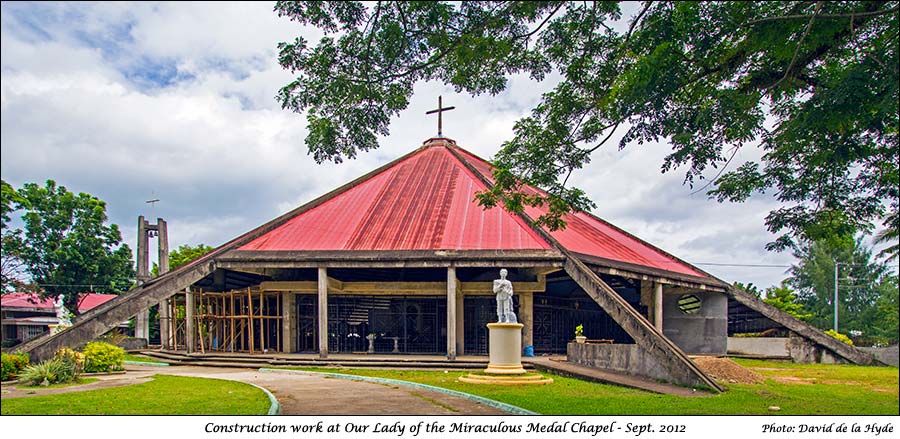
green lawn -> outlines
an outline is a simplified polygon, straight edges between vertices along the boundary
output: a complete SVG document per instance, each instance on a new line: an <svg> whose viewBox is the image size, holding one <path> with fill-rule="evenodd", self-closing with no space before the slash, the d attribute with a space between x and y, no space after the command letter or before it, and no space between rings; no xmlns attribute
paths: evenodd
<svg viewBox="0 0 900 439"><path fill-rule="evenodd" d="M697 397L682 397L656 394L621 387L590 382L548 374L556 381L551 385L518 387L470 384L458 382L457 378L468 373L461 371L369 370L347 369L303 369L389 378L415 382L466 392L514 405L542 414L569 415L733 415L741 414L777 415L897 415L900 410L898 399L898 369L841 365L799 365L760 361L738 360L741 365L752 368L767 378L764 384L728 384L729 391L721 394ZM779 406L781 411L769 411L769 406Z"/></svg>
<svg viewBox="0 0 900 439"><path fill-rule="evenodd" d="M52 384L47 386L36 386L20 385L16 387L23 389L47 389L68 387L81 385L88 384L94 382L99 381L99 378L83 377L71 382L65 383Z"/></svg>
<svg viewBox="0 0 900 439"><path fill-rule="evenodd" d="M168 415L259 415L267 413L270 403L264 392L250 385L226 380L158 375L154 375L152 381L130 386L53 395L8 399L4 399L0 411L2 415Z"/></svg>
<svg viewBox="0 0 900 439"><path fill-rule="evenodd" d="M151 362L157 362L160 361L147 356L136 354L126 354L124 360L125 361Z"/></svg>
<svg viewBox="0 0 900 439"><path fill-rule="evenodd" d="M165 360L161 360L156 358L149 357L149 356L130 354L126 354L124 360L125 361L147 363L157 363L161 365L167 364Z"/></svg>

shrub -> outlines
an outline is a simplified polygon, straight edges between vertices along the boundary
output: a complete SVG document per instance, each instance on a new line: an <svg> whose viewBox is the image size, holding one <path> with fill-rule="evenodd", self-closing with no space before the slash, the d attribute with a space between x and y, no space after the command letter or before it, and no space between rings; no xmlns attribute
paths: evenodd
<svg viewBox="0 0 900 439"><path fill-rule="evenodd" d="M0 362L2 362L2 372L0 372L0 378L4 381L15 379L18 374L29 364L29 356L25 353L20 353L12 354L2 353L0 356Z"/></svg>
<svg viewBox="0 0 900 439"><path fill-rule="evenodd" d="M583 329L584 329L582 324L580 324L576 326L575 331L575 335L576 337L580 337L583 336Z"/></svg>
<svg viewBox="0 0 900 439"><path fill-rule="evenodd" d="M84 372L109 372L123 369L123 364L125 356L125 351L121 348L108 343L96 341L87 344L83 350L84 358Z"/></svg>
<svg viewBox="0 0 900 439"><path fill-rule="evenodd" d="M58 382L70 382L76 379L79 374L83 372L84 364L84 355L69 348L62 348L55 354L54 359L59 360L61 367L59 374Z"/></svg>
<svg viewBox="0 0 900 439"><path fill-rule="evenodd" d="M64 370L65 366L59 358L54 358L38 364L33 364L25 368L21 373L20 378L25 384L33 386L44 386L67 381L61 381L68 378L68 373Z"/></svg>
<svg viewBox="0 0 900 439"><path fill-rule="evenodd" d="M839 333L832 329L829 330L824 332L828 335L846 344L853 346L853 342L849 337L844 334Z"/></svg>

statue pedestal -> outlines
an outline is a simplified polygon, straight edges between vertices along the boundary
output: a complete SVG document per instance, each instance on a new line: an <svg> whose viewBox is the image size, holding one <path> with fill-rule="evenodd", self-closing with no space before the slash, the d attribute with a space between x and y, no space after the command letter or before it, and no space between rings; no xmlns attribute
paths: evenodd
<svg viewBox="0 0 900 439"><path fill-rule="evenodd" d="M522 349L521 340L523 324L517 323L489 323L489 364L482 374L471 373L458 379L462 382L479 384L508 385L550 384L554 380L535 373L527 373L521 362Z"/></svg>
<svg viewBox="0 0 900 439"><path fill-rule="evenodd" d="M521 355L522 349L521 345L522 329L525 325L518 323L488 323L487 326L489 330L489 363L484 372L490 374L500 374L509 375L526 373L521 363Z"/></svg>

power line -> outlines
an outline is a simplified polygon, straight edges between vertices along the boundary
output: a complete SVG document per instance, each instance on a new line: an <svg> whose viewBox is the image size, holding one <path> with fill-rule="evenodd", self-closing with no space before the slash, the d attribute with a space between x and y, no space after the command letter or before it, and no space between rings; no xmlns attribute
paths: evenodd
<svg viewBox="0 0 900 439"><path fill-rule="evenodd" d="M760 264L738 264L718 263L706 262L704 263L692 263L695 265L720 266L743 267L750 267L773 268L791 268L791 265L782 265Z"/></svg>

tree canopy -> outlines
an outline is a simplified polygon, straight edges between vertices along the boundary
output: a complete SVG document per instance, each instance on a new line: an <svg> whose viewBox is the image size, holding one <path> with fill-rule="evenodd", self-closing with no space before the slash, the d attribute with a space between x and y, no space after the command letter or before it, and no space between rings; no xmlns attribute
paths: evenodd
<svg viewBox="0 0 900 439"><path fill-rule="evenodd" d="M0 292L4 293L23 289L27 285L23 280L23 274L24 264L21 258L21 230L8 226L11 219L10 215L16 210L16 205L26 205L28 201L21 197L11 185L0 179L0 247L2 251L0 255Z"/></svg>
<svg viewBox="0 0 900 439"><path fill-rule="evenodd" d="M40 287L45 297L57 298L61 294L65 294L65 307L76 314L80 293L88 291L93 287L109 292L125 291L133 285L134 272L131 249L122 240L118 226L114 224L107 225L106 206L104 201L85 193L73 193L49 179L44 187L31 183L26 183L16 192L19 198L15 205L16 210L22 210L23 232L13 234L11 238L33 283Z"/></svg>
<svg viewBox="0 0 900 439"><path fill-rule="evenodd" d="M812 314L808 319L813 325L823 329L833 328L835 281L835 264L837 264L839 333L857 332L865 337L879 337L896 342L897 293L890 290L897 285L896 276L890 273L889 267L884 263L874 260L871 249L858 240L847 237L843 239L835 239L802 245L795 253L799 262L790 269L791 276L785 283L796 289L797 301L804 306L802 312Z"/></svg>
<svg viewBox="0 0 900 439"><path fill-rule="evenodd" d="M183 245L180 246L176 249L169 252L169 269L173 270L194 260L216 249L201 243L197 246ZM153 276L159 276L159 269L158 264L154 262L151 272Z"/></svg>
<svg viewBox="0 0 900 439"><path fill-rule="evenodd" d="M482 206L501 204L513 211L527 205L544 205L549 211L536 220L551 229L564 227L564 213L595 207L583 190L568 185L569 176L590 161L592 153L620 135L619 148L660 141L669 142L673 151L662 159L662 172L685 168L685 183L706 188L715 200L741 202L756 194L770 191L783 205L766 216L767 229L778 235L768 248L780 250L796 247L799 242L871 230L878 221L891 230L898 230L898 150L898 2L866 1L826 2L642 2L625 18L620 2L503 2L497 1L435 2L308 2L278 2L274 9L279 15L326 32L314 47L302 38L279 44L281 65L297 76L276 95L283 108L305 113L310 131L305 143L317 161L341 161L378 146L378 136L388 135L390 120L407 107L416 81L439 81L471 95L503 92L511 75L524 74L536 81L555 81L531 114L515 123L513 138L504 143L494 159L496 186L478 195ZM741 148L760 148L761 159L731 163ZM522 182L540 187L547 193L535 195L522 191Z"/></svg>

